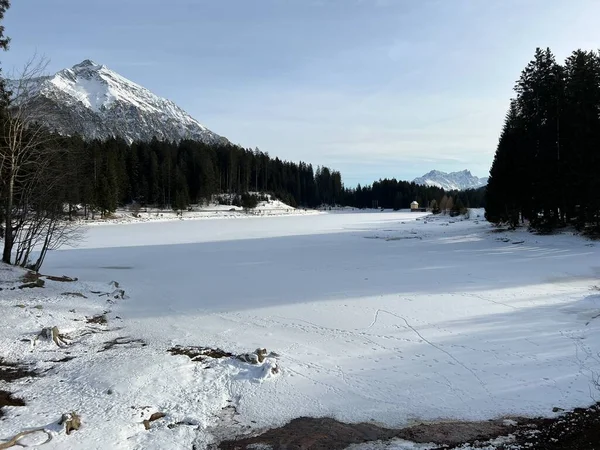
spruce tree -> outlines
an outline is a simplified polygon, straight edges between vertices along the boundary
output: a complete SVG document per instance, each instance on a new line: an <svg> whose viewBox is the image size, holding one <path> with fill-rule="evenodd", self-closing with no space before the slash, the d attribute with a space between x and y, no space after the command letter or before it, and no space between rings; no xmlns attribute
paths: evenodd
<svg viewBox="0 0 600 450"><path fill-rule="evenodd" d="M565 195L569 199L568 218L575 218L578 227L584 227L586 223L592 223L597 216L600 209L600 186L597 173L600 166L599 152L600 144L600 118L598 114L600 106L600 58L596 52L588 52L577 50L565 61L566 86L565 84L566 116L563 128L563 134L565 141L563 148L565 170L563 177Z"/></svg>
<svg viewBox="0 0 600 450"><path fill-rule="evenodd" d="M522 120L519 116L517 102L513 100L507 113L494 159L490 171L486 192L486 207L485 214L487 220L493 223L508 223L513 227L517 227L523 207L529 207L529 192L530 186L526 185L528 167L527 150L521 145L524 133Z"/></svg>
<svg viewBox="0 0 600 450"><path fill-rule="evenodd" d="M0 67L0 109L3 109L7 107L9 103L11 93L7 91L5 80L2 74L2 70ZM0 49L6 51L9 49L10 38L4 35L5 27L2 25L0 25ZM0 0L0 23L4 20L5 12L9 9L10 5L10 0Z"/></svg>
<svg viewBox="0 0 600 450"><path fill-rule="evenodd" d="M535 224L542 223L549 227L558 224L560 210L564 211L563 194L560 188L561 184L553 180L561 179L560 162L560 121L563 107L564 87L564 74L561 66L557 64L550 49L543 50L538 48L535 53L534 58L523 71L515 89L517 93L517 102L519 113L527 125L522 140L524 151L523 167L532 179L531 185L524 188L532 195L523 206L524 214Z"/></svg>

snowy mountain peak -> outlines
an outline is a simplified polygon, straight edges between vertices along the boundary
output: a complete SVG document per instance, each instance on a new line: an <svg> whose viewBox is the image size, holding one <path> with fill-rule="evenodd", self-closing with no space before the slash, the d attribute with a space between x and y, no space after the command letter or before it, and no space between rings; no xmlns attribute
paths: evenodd
<svg viewBox="0 0 600 450"><path fill-rule="evenodd" d="M50 81L51 86L46 86L46 88L62 90L75 100L80 102L85 106L97 112L102 109L110 109L111 105L119 100L147 111L157 111L166 105L177 108L173 103L158 97L146 89L112 71L105 66L96 63L88 59L70 68L58 72Z"/></svg>
<svg viewBox="0 0 600 450"><path fill-rule="evenodd" d="M50 127L63 134L78 134L90 139L105 139L111 137L121 137L128 141L148 141L155 137L161 140L178 141L185 139L198 140L209 143L225 143L227 140L211 131L171 101L156 95L147 89L111 70L106 66L89 59L85 60L71 67L64 69L49 77L41 77L35 80L33 101L44 103L44 114L38 118ZM45 114L48 109L52 110L52 114Z"/></svg>
<svg viewBox="0 0 600 450"><path fill-rule="evenodd" d="M454 190L476 189L487 184L487 178L480 178L471 174L469 170L466 169L461 171L448 173L436 170L433 170L424 175L413 180L414 183L422 185L439 187L447 191Z"/></svg>
<svg viewBox="0 0 600 450"><path fill-rule="evenodd" d="M93 61L89 59L85 59L80 63L73 66L72 69L74 71L89 69L91 68L104 67L99 65Z"/></svg>

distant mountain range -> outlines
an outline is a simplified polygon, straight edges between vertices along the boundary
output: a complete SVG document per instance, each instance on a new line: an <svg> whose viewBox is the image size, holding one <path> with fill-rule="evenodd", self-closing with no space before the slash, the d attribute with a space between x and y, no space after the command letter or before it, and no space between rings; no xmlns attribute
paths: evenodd
<svg viewBox="0 0 600 450"><path fill-rule="evenodd" d="M420 185L433 186L440 187L447 191L454 190L476 189L481 187L487 185L488 177L480 178L471 174L470 170L465 170L457 172L446 173L438 170L432 170L421 177L415 178L413 182Z"/></svg>
<svg viewBox="0 0 600 450"><path fill-rule="evenodd" d="M70 68L64 69L51 76L35 78L25 85L13 79L7 84L16 96L15 101L34 102L40 108L31 108L42 112L36 119L59 133L66 135L78 134L89 139L105 139L111 137L120 137L128 141L148 141L155 137L161 140L178 142L183 139L191 139L208 143L229 142L224 138L211 131L171 101L157 96L145 88L125 78L104 66L88 59Z"/></svg>

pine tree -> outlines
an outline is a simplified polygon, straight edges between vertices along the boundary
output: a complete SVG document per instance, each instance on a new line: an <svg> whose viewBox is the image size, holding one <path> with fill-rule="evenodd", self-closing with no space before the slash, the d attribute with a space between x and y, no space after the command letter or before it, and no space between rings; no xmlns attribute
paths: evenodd
<svg viewBox="0 0 600 450"><path fill-rule="evenodd" d="M188 184L182 169L181 167L176 167L175 186L175 195L171 206L173 210L178 211L182 211L188 208L189 202Z"/></svg>
<svg viewBox="0 0 600 450"><path fill-rule="evenodd" d="M7 91L6 86L5 80L2 76L2 72L0 68L0 110L5 108L8 106L10 98L10 92ZM4 26L0 25L0 49L6 51L8 50L10 42L10 38L4 35ZM9 9L10 5L10 0L0 0L0 22L4 21L5 12Z"/></svg>
<svg viewBox="0 0 600 450"><path fill-rule="evenodd" d="M561 66L557 64L550 49L543 50L538 48L535 53L534 58L523 71L515 89L517 93L517 102L519 113L527 125L522 141L527 152L523 161L527 171L533 179L531 187L526 189L531 193L531 205L524 205L524 214L535 224L541 223L545 226L555 226L559 220L559 211L564 211L563 196L560 188L561 184L553 180L560 179L560 121L564 100L564 73Z"/></svg>
<svg viewBox="0 0 600 450"><path fill-rule="evenodd" d="M402 207L402 195L400 192L396 192L395 198L393 204L393 210L397 211L401 209Z"/></svg>
<svg viewBox="0 0 600 450"><path fill-rule="evenodd" d="M490 175L486 189L486 219L493 223L509 223L513 228L518 225L522 208L529 204L528 198L530 187L524 183L528 178L526 162L526 150L521 146L524 132L516 101L512 101L508 112L506 116L504 125L494 159L490 171Z"/></svg>
<svg viewBox="0 0 600 450"><path fill-rule="evenodd" d="M466 209L461 199L457 195L457 198L452 209L452 215L456 216L462 214L466 213Z"/></svg>
<svg viewBox="0 0 600 450"><path fill-rule="evenodd" d="M600 58L596 52L587 52L577 49L565 62L566 83L565 87L566 109L566 117L563 128L563 135L566 141L563 147L563 159L565 170L563 175L565 196L571 201L567 213L568 218L576 217L576 222L579 227L584 227L586 223L591 223L597 220L600 204L599 196L600 188L597 173L600 162L599 156L600 140L600 119L598 113L600 106Z"/></svg>

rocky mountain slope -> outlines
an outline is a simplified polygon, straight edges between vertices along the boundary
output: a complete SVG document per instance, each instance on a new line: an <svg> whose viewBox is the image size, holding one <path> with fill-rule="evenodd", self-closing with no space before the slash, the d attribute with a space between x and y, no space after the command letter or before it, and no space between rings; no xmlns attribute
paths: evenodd
<svg viewBox="0 0 600 450"><path fill-rule="evenodd" d="M155 137L160 140L177 141L184 139L191 139L209 143L226 143L227 139L211 131L171 101L157 96L147 89L125 78L103 65L97 64L89 59L74 66L60 71L54 75L32 79L26 84L13 81L8 84L19 102L35 102L37 114L36 118L61 134L70 135L79 134L88 139L104 139L110 137L121 137L128 141L148 141Z"/></svg>
<svg viewBox="0 0 600 450"><path fill-rule="evenodd" d="M470 170L465 170L457 172L446 173L438 170L432 170L421 177L415 178L413 182L420 185L432 186L436 186L448 191L451 190L458 190L475 189L487 185L488 178L480 178L471 174Z"/></svg>

